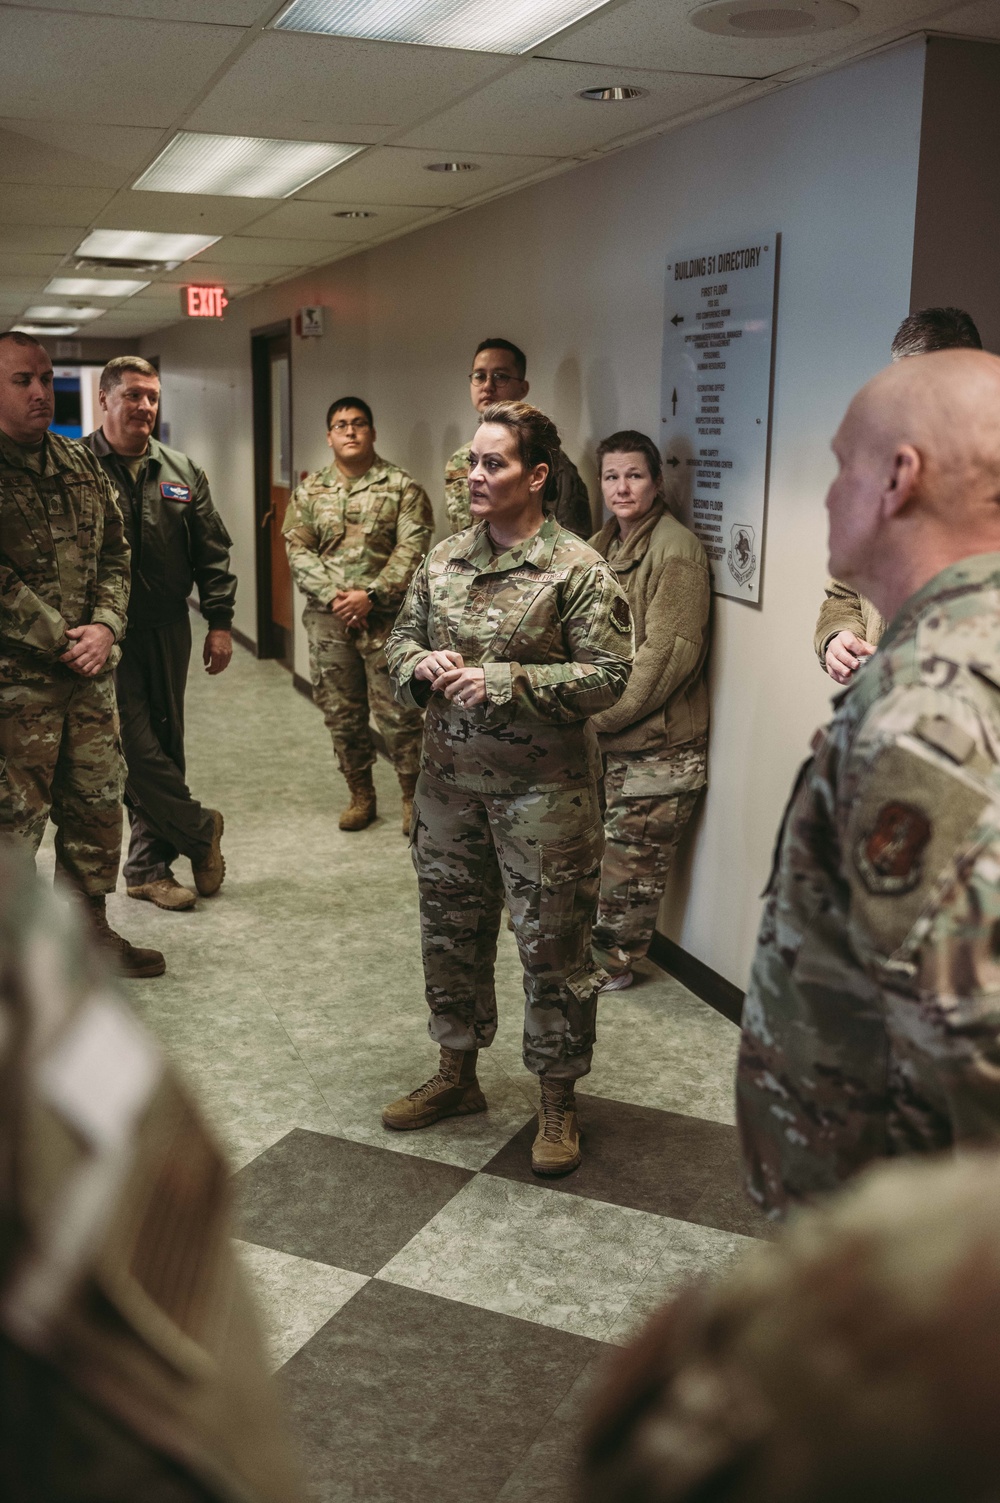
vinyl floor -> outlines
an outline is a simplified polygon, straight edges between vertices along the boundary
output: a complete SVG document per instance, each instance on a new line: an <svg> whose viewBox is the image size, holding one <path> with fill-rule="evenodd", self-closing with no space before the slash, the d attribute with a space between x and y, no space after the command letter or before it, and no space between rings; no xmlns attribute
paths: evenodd
<svg viewBox="0 0 1000 1503"><path fill-rule="evenodd" d="M225 811L227 876L220 893L189 914L168 914L119 893L108 902L111 922L135 942L155 944L168 956L166 977L129 984L133 1003L195 1087L233 1159L240 1211L240 1250L260 1305L314 1503L566 1503L572 1495L573 1455L582 1399L604 1356L685 1280L728 1263L768 1229L740 1190L731 1090L738 1030L650 964L635 987L602 1000L595 1068L579 1089L586 1156L582 1169L563 1181L539 1182L529 1170L537 1087L520 1060L521 982L512 936L502 932L498 976L502 1027L480 1070L490 1111L414 1133L390 1134L379 1123L380 1106L433 1074L419 959L415 888L391 768L378 766L379 821L365 833L343 834L336 826L344 795L321 717L277 663L259 663L239 647L225 676L209 680L198 661L199 622L187 705L189 776L198 798Z"/></svg>

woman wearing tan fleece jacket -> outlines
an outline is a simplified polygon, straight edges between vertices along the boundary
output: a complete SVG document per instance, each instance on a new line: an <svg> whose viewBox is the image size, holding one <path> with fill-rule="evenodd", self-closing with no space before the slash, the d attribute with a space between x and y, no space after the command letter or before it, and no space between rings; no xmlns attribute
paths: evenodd
<svg viewBox="0 0 1000 1503"><path fill-rule="evenodd" d="M595 956L612 977L602 989L615 990L632 984L632 962L647 954L674 853L707 778L708 693L705 678L710 602L710 575L703 545L665 506L660 455L649 437L628 429L606 439L597 447L603 497L614 516L590 543L612 566L633 610L636 652L629 684L615 706L592 717L605 761L606 849L602 867L600 902L593 933Z"/></svg>

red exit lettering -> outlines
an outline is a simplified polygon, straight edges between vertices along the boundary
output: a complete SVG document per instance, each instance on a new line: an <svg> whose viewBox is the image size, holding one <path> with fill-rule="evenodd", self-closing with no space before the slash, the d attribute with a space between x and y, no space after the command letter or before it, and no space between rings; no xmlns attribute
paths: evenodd
<svg viewBox="0 0 1000 1503"><path fill-rule="evenodd" d="M187 286L182 289L182 310L187 317L198 318L222 318L229 301L224 288L219 286Z"/></svg>

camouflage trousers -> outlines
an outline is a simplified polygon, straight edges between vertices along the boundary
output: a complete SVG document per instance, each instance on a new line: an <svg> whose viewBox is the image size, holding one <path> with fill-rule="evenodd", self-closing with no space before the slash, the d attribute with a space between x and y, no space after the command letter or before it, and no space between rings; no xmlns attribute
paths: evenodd
<svg viewBox="0 0 1000 1503"><path fill-rule="evenodd" d="M707 747L703 741L672 749L624 756L606 755L604 787L606 850L602 866L599 908L594 927L594 944L597 961L611 972L620 972L647 954L675 852L706 781Z"/></svg>
<svg viewBox="0 0 1000 1503"><path fill-rule="evenodd" d="M112 893L117 882L122 840L125 766L120 747L117 707L111 673L105 673L96 679L82 678L60 670L56 673L23 672L6 658L0 664L0 831L19 838L36 854L50 816L57 828L55 845L57 864L86 895Z"/></svg>
<svg viewBox="0 0 1000 1503"><path fill-rule="evenodd" d="M371 768L377 756L369 725L372 716L385 741L387 752L400 776L415 779L419 769L423 712L397 704L392 691L384 649L393 621L382 614L361 630L347 630L330 611L307 606L302 618L308 635L313 696L329 727L338 764L347 778Z"/></svg>
<svg viewBox="0 0 1000 1503"><path fill-rule="evenodd" d="M590 785L511 797L495 797L445 784L422 773L418 782L410 843L419 886L422 950L431 1037L442 1046L466 1052L490 1046L498 1027L494 969L503 903L509 908L524 974L525 1002L523 1060L534 1074L572 1080L589 1072L595 1036L597 988L603 978L591 955L591 925L597 901L603 836L597 791Z"/></svg>

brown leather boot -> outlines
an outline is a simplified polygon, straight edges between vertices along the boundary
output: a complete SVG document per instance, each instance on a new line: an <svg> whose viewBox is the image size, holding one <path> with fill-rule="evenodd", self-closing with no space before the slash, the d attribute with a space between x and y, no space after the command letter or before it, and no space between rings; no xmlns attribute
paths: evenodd
<svg viewBox="0 0 1000 1503"><path fill-rule="evenodd" d="M211 810L213 825L212 843L208 854L198 863L192 862L192 870L197 891L202 897L213 896L222 884L226 871L226 863L221 851L221 839L224 832L224 819L221 811Z"/></svg>
<svg viewBox="0 0 1000 1503"><path fill-rule="evenodd" d="M576 1169L582 1160L575 1096L574 1082L570 1080L549 1079L543 1075L540 1079L541 1101L538 1113L539 1129L532 1147L531 1166L534 1174L553 1177L566 1174Z"/></svg>
<svg viewBox="0 0 1000 1503"><path fill-rule="evenodd" d="M405 837L409 837L411 827L415 789L417 780L415 775L399 773L398 777L402 793L402 831Z"/></svg>
<svg viewBox="0 0 1000 1503"><path fill-rule="evenodd" d="M346 831L359 831L370 825L376 817L376 797L371 770L367 769L360 773L344 774L351 793L351 802L341 815L339 821L339 829Z"/></svg>
<svg viewBox="0 0 1000 1503"><path fill-rule="evenodd" d="M103 895L96 896L86 895L86 902L95 936L102 949L111 956L120 973L129 978L144 978L162 975L166 970L164 955L158 950L135 947L109 927L106 912L106 901Z"/></svg>
<svg viewBox="0 0 1000 1503"><path fill-rule="evenodd" d="M388 1129L403 1130L423 1128L443 1118L477 1113L487 1110L487 1103L476 1077L477 1051L457 1051L441 1046L439 1073L410 1094L394 1101L383 1109L382 1122Z"/></svg>

